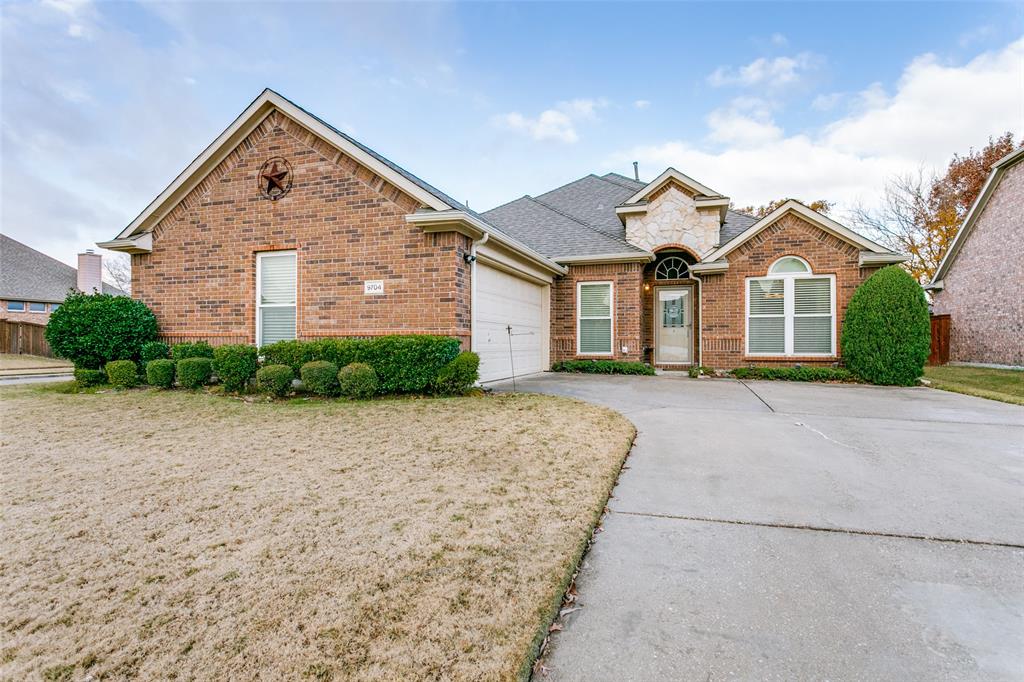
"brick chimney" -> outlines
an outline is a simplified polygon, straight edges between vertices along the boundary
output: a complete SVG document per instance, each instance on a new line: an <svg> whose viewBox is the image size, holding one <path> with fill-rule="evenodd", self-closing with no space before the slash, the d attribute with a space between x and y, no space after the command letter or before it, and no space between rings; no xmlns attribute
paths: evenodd
<svg viewBox="0 0 1024 682"><path fill-rule="evenodd" d="M79 253L77 257L78 266L77 271L77 288L81 291L87 294L92 294L94 289L98 292L102 292L102 255L94 253L92 249L88 249L83 253Z"/></svg>

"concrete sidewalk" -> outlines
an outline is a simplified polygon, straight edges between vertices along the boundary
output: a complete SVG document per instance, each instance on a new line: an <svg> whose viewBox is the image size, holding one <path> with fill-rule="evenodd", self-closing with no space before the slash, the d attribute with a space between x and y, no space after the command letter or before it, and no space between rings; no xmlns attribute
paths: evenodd
<svg viewBox="0 0 1024 682"><path fill-rule="evenodd" d="M620 410L638 426L639 436L609 505L610 511L576 582L582 609L571 614L545 660L553 680L816 679L1022 679L1024 667L1024 408L935 390L660 377L603 377L545 374L519 381L520 389L574 396Z"/></svg>

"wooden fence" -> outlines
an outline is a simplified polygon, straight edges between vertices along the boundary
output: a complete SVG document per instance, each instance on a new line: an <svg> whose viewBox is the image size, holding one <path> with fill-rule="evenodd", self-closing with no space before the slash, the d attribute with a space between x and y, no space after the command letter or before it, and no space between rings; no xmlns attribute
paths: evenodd
<svg viewBox="0 0 1024 682"><path fill-rule="evenodd" d="M4 320L0 320L0 352L15 354L28 354L47 357L54 357L49 345L44 337L45 325L33 323Z"/></svg>
<svg viewBox="0 0 1024 682"><path fill-rule="evenodd" d="M948 363L950 350L949 342L950 334L950 325L951 323L949 314L942 314L931 316L931 348L929 357L927 361L929 365L943 365Z"/></svg>

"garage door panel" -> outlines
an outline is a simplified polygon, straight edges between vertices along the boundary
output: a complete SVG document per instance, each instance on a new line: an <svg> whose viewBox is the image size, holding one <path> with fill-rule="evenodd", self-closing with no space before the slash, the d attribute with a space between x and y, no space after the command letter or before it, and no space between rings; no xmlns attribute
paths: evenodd
<svg viewBox="0 0 1024 682"><path fill-rule="evenodd" d="M547 369L546 340L548 332L547 305L549 289L480 263L476 269L475 348L481 359L480 373L481 381L491 381L511 377L514 368L516 376ZM511 338L508 329L511 325Z"/></svg>

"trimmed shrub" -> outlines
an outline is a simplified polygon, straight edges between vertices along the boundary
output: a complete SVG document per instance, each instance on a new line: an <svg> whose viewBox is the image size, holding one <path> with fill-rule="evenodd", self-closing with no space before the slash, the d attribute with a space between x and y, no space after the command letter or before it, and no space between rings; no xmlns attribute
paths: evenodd
<svg viewBox="0 0 1024 682"><path fill-rule="evenodd" d="M158 341L151 341L142 345L140 355L140 361L142 365L148 367L148 363L153 360L166 359L170 358L170 351L169 347L166 343Z"/></svg>
<svg viewBox="0 0 1024 682"><path fill-rule="evenodd" d="M176 362L176 377L178 382L183 388L194 389L202 386L209 382L212 375L212 359L204 357L188 357L184 359Z"/></svg>
<svg viewBox="0 0 1024 682"><path fill-rule="evenodd" d="M82 387L97 386L107 383L107 374L104 370L94 369L78 368L74 370L74 378L78 385Z"/></svg>
<svg viewBox="0 0 1024 682"><path fill-rule="evenodd" d="M146 365L146 375L147 383L153 386L167 389L173 386L175 378L175 361L168 359L157 359L149 361Z"/></svg>
<svg viewBox="0 0 1024 682"><path fill-rule="evenodd" d="M140 357L142 345L155 339L157 332L157 321L151 310L142 302L123 296L71 292L60 307L51 314L45 332L45 337L55 355L70 360L79 368L99 369L112 360L135 359Z"/></svg>
<svg viewBox="0 0 1024 682"><path fill-rule="evenodd" d="M857 376L849 370L844 368L824 367L752 367L750 368L738 368L731 370L730 374L739 379L752 379L815 382L857 382Z"/></svg>
<svg viewBox="0 0 1024 682"><path fill-rule="evenodd" d="M188 342L176 344L171 348L171 358L177 361L185 359L198 357L211 359L215 356L213 349L207 341L199 341L197 342Z"/></svg>
<svg viewBox="0 0 1024 682"><path fill-rule="evenodd" d="M261 358L261 362L264 366L283 365L290 367L295 375L299 374L302 365L315 359L322 359L313 357L313 342L296 340L280 341L262 346L258 351Z"/></svg>
<svg viewBox="0 0 1024 682"><path fill-rule="evenodd" d="M301 373L302 366L311 361L327 361L341 367L357 362L368 364L375 370L380 383L379 391L385 393L424 393L431 389L441 369L459 355L460 345L455 338L425 335L395 335L364 339L323 339L308 341L284 341L264 346L260 349L264 365L283 364L292 368L294 372Z"/></svg>
<svg viewBox="0 0 1024 682"><path fill-rule="evenodd" d="M265 366L257 371L256 376L256 380L257 388L261 391L271 393L279 397L283 397L289 393L292 387L292 383L294 378L294 373L290 366L279 364L274 364Z"/></svg>
<svg viewBox="0 0 1024 682"><path fill-rule="evenodd" d="M139 378L137 365L132 360L117 360L106 363L105 369L109 383L115 387L124 388L130 388L138 385Z"/></svg>
<svg viewBox="0 0 1024 682"><path fill-rule="evenodd" d="M213 352L213 369L226 391L237 392L242 391L255 375L257 368L257 349L253 346L243 344L218 346Z"/></svg>
<svg viewBox="0 0 1024 682"><path fill-rule="evenodd" d="M339 384L339 367L330 361L318 360L306 363L301 367L300 374L303 387L307 390L322 396L333 396L338 394Z"/></svg>
<svg viewBox="0 0 1024 682"><path fill-rule="evenodd" d="M924 293L919 283L900 267L895 265L883 268L867 279L854 293L846 310L841 339L842 352L846 365L864 380L881 385L914 385L923 372L924 365L930 352L930 318Z"/></svg>
<svg viewBox="0 0 1024 682"><path fill-rule="evenodd" d="M605 360L567 360L555 363L552 367L552 371L563 372L609 374L650 375L656 374L654 368L644 363L636 362Z"/></svg>
<svg viewBox="0 0 1024 682"><path fill-rule="evenodd" d="M435 390L444 395L463 395L470 390L479 378L479 356L472 352L462 352L453 360L441 369L435 381Z"/></svg>
<svg viewBox="0 0 1024 682"><path fill-rule="evenodd" d="M379 387L379 380L373 368L364 363L351 363L340 370L337 376L340 394L348 398L362 400L368 399L375 395Z"/></svg>

